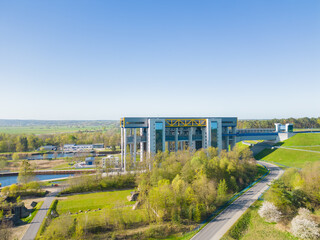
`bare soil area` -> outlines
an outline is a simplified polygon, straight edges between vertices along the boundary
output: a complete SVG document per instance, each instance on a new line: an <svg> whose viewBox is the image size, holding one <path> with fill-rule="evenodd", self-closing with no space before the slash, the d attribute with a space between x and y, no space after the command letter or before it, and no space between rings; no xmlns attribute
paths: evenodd
<svg viewBox="0 0 320 240"><path fill-rule="evenodd" d="M63 159L58 159L54 160L32 160L28 162L37 170L41 170L50 169L56 166L66 163L67 162ZM17 163L19 164L15 163L11 163L9 167L9 170L12 171L19 171L19 167L21 162Z"/></svg>

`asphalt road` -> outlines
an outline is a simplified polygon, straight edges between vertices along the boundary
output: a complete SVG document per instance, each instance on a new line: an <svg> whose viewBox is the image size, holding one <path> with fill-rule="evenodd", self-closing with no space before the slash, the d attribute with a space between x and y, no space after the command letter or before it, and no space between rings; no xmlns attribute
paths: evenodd
<svg viewBox="0 0 320 240"><path fill-rule="evenodd" d="M51 204L55 198L55 197L61 190L60 188L48 194L47 198L46 196L44 202L34 218L30 224L30 225L23 237L22 240L31 240L35 239L36 236L38 231L39 231L40 227L46 216L47 212L49 209L51 205Z"/></svg>
<svg viewBox="0 0 320 240"><path fill-rule="evenodd" d="M254 186L242 195L225 209L192 238L192 240L217 240L221 238L229 229L240 217L259 197L268 187L268 185L273 180L279 177L283 172L279 167L269 163L257 161L262 165L266 166L270 171L268 175Z"/></svg>

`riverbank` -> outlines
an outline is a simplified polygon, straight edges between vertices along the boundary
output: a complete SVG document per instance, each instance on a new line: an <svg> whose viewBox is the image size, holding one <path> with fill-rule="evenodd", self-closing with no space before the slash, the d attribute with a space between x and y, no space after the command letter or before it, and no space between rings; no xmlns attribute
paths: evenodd
<svg viewBox="0 0 320 240"><path fill-rule="evenodd" d="M37 175L48 175L65 174L76 174L89 173L93 173L97 171L94 169L82 169L80 170L38 170L34 171L34 174ZM18 172L2 172L4 173L0 173L0 179L1 177L10 176L16 176L20 173Z"/></svg>

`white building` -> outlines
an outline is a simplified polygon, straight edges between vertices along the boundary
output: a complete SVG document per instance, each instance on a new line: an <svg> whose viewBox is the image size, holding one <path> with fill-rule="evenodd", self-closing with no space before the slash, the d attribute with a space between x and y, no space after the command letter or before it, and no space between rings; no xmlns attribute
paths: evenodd
<svg viewBox="0 0 320 240"><path fill-rule="evenodd" d="M109 156L102 158L102 168L110 167L111 168L117 168L121 167L120 161L119 157L115 157L114 155L109 155Z"/></svg>
<svg viewBox="0 0 320 240"><path fill-rule="evenodd" d="M104 144L103 143L100 143L96 144L78 144L80 145L74 144L65 144L63 148L64 151L88 151L99 148L104 148Z"/></svg>

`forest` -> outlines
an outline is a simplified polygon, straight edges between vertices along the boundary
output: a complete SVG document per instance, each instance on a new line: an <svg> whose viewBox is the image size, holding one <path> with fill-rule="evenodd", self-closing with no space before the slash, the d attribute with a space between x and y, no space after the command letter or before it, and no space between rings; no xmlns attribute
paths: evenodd
<svg viewBox="0 0 320 240"><path fill-rule="evenodd" d="M281 119L277 119L253 120L238 120L238 122L237 127L242 129L249 128L273 128L275 127L274 123L282 123L280 124L292 123L295 129L296 128L300 129L307 128L320 128L320 117L316 118L309 118L306 117L302 118L293 118Z"/></svg>
<svg viewBox="0 0 320 240"><path fill-rule="evenodd" d="M188 151L183 151L176 153L160 152L154 157L152 170L148 172L141 174L138 179L138 188L141 194L140 199L150 215L156 215L158 220L165 221L179 222L185 220L199 222L205 218L234 194L248 185L257 177L258 172L258 168L250 150L247 148L236 148L232 151L228 152L222 151L219 156L217 148L210 148L191 153Z"/></svg>
<svg viewBox="0 0 320 240"><path fill-rule="evenodd" d="M52 145L61 147L65 144L75 143L76 144L83 144L102 143L106 146L116 146L120 144L120 132L119 128L110 128L103 131L82 131L70 133L48 134L42 134L38 135L32 134L14 134L0 133L0 153L9 152L22 152L35 151L40 147L46 145Z"/></svg>

